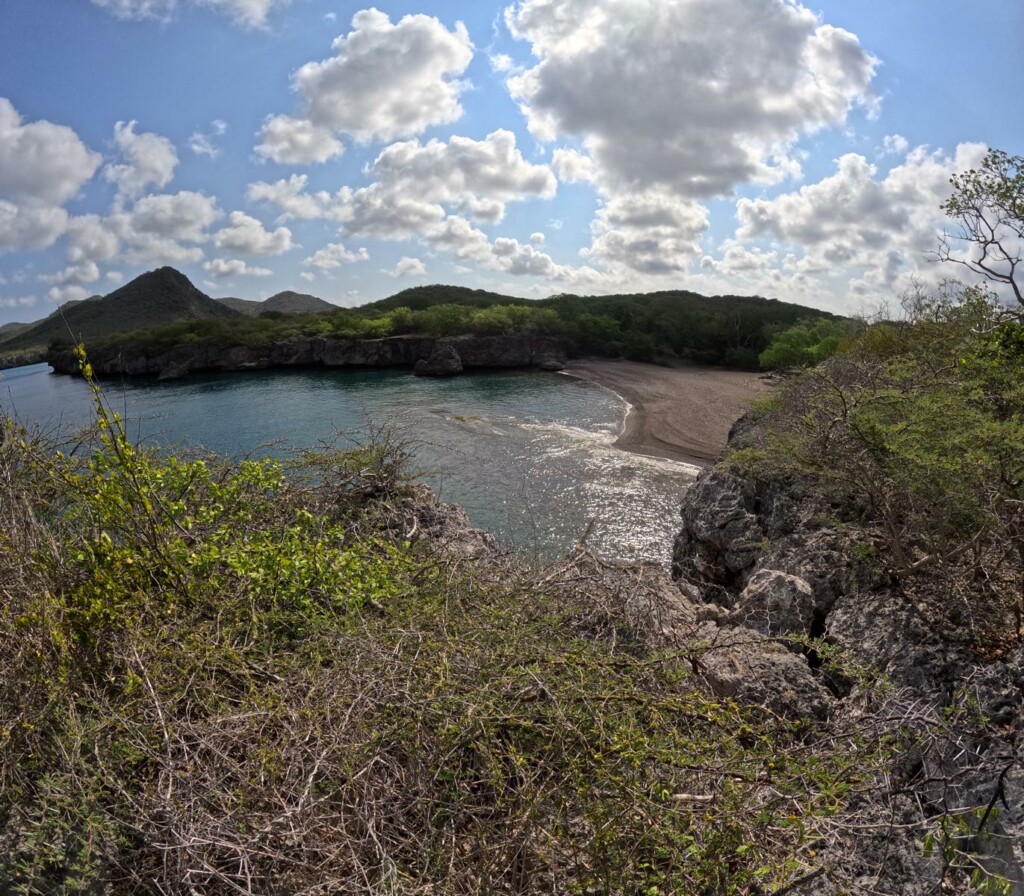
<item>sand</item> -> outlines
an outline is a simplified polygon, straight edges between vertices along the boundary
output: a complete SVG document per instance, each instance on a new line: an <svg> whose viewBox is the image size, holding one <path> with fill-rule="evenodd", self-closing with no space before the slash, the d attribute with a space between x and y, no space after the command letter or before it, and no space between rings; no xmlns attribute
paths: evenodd
<svg viewBox="0 0 1024 896"><path fill-rule="evenodd" d="M725 447L730 427L745 411L757 395L769 388L769 384L754 373L699 367L666 368L648 364L626 361L589 360L570 362L565 373L607 388L626 400L631 407L616 446L626 451L703 466L713 461Z"/></svg>

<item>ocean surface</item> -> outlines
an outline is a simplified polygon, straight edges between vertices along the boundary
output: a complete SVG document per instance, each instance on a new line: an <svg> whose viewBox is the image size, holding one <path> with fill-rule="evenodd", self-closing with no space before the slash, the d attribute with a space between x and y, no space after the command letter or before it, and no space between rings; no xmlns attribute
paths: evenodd
<svg viewBox="0 0 1024 896"><path fill-rule="evenodd" d="M474 373L451 379L416 378L405 371L277 371L196 376L178 381L105 381L102 385L107 401L126 418L129 436L140 443L179 451L199 448L232 456L254 454L280 456L324 444L344 445L362 442L374 427L391 426L411 446L413 469L445 500L462 504L474 525L493 532L504 546L543 560L568 552L590 526L587 544L609 558L669 563L681 496L697 472L688 465L629 454L612 447L629 406L608 390L564 375L533 372ZM52 374L46 364L0 371L0 411L26 425L63 435L89 423L92 413L89 388L80 380Z"/></svg>

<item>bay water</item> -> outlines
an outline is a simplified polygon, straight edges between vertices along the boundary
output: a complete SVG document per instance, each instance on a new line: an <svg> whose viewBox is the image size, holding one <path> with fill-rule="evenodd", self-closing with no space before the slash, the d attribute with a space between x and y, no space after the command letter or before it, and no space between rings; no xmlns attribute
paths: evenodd
<svg viewBox="0 0 1024 896"><path fill-rule="evenodd" d="M108 403L125 417L129 436L139 443L183 454L200 449L235 457L249 454L281 456L327 444L343 447L363 442L376 427L390 426L412 451L411 468L445 500L462 504L474 525L493 532L503 546L546 561L567 552L589 528L588 545L610 559L669 563L681 496L697 474L689 465L626 453L612 447L629 407L621 398L598 386L564 375L535 372L487 372L442 379L412 377L407 371L366 371L287 371L217 374L166 382L147 380L105 381L101 384ZM89 388L82 380L53 374L46 364L0 372L0 412L32 428L63 436L89 423L93 415Z"/></svg>

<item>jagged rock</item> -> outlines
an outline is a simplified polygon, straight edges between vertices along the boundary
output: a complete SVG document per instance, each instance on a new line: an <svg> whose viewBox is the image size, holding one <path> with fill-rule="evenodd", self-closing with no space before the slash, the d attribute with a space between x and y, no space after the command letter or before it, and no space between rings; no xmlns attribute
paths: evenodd
<svg viewBox="0 0 1024 896"><path fill-rule="evenodd" d="M944 701L950 698L958 684L975 662L972 653L966 646L945 640L911 599L897 590L890 588L872 592L860 591L841 596L827 617L825 634L827 639L861 664L887 676L900 685Z"/></svg>
<svg viewBox="0 0 1024 896"><path fill-rule="evenodd" d="M455 347L449 343L438 346L428 358L418 360L413 370L416 376L430 376L439 377L454 376L463 372L463 362Z"/></svg>
<svg viewBox="0 0 1024 896"><path fill-rule="evenodd" d="M505 369L561 365L568 357L568 344L561 338L523 334L503 336L466 336L442 339L426 336L405 335L375 339L337 339L322 337L307 337L261 346L182 344L156 355L147 355L127 345L110 344L90 351L89 360L98 375L164 375L177 376L195 372L285 368L293 367L358 368L412 368L418 360L427 359L444 346L453 347L465 369ZM44 358L59 373L74 375L78 374L77 363L70 349L51 349Z"/></svg>
<svg viewBox="0 0 1024 896"><path fill-rule="evenodd" d="M767 635L792 634L810 634L814 617L815 601L811 587L803 578L773 569L763 569L753 575L740 595L734 613L735 617L742 619L743 623Z"/></svg>
<svg viewBox="0 0 1024 896"><path fill-rule="evenodd" d="M495 556L499 550L495 537L490 533L473 527L464 509L460 505L440 502L432 490L426 485L418 484L411 488L402 505L402 536L410 540L427 540L447 556L465 559L481 559Z"/></svg>
<svg viewBox="0 0 1024 896"><path fill-rule="evenodd" d="M763 549L763 533L754 512L754 492L749 483L728 472L713 469L702 474L688 492L682 510L683 529L675 541L673 559L673 570L676 577L727 587L736 585L757 560Z"/></svg>
<svg viewBox="0 0 1024 896"><path fill-rule="evenodd" d="M689 651L702 678L714 694L765 708L774 713L791 719L827 720L831 709L833 697L814 675L805 658L747 628L721 624L723 617L700 603L700 594L694 589L686 590L676 587L663 574L660 583L654 573L648 573L644 589L635 589L627 602L627 614L635 628L643 632L649 644Z"/></svg>
<svg viewBox="0 0 1024 896"><path fill-rule="evenodd" d="M721 697L730 697L745 703L760 705L781 716L793 719L827 720L834 699L813 673L804 657L766 639L757 632L742 628L720 628L712 623L706 623L699 632L705 635L707 648L700 654L699 665L702 674L715 694Z"/></svg>

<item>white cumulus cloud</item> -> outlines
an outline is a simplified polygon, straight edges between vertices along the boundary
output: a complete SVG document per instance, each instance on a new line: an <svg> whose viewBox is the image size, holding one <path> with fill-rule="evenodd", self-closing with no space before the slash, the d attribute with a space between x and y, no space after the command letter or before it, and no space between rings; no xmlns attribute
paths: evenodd
<svg viewBox="0 0 1024 896"><path fill-rule="evenodd" d="M319 164L343 154L344 146L329 127L316 124L310 120L283 115L279 115L266 118L259 135L261 141L255 151L265 158L281 164Z"/></svg>
<svg viewBox="0 0 1024 896"><path fill-rule="evenodd" d="M225 13L236 23L245 27L253 28L265 26L268 15L274 8L286 5L291 0L91 0L95 5L106 10L118 18L131 20L152 19L165 22L170 21L181 6L188 5L209 8Z"/></svg>
<svg viewBox="0 0 1024 896"><path fill-rule="evenodd" d="M305 259L303 264L317 268L322 271L334 270L348 264L369 260L369 255L367 249L363 248L353 252L340 243L330 243L320 249L310 257Z"/></svg>
<svg viewBox="0 0 1024 896"><path fill-rule="evenodd" d="M103 157L88 149L72 129L46 121L25 123L10 101L0 96L0 253L21 249L37 249L51 246L63 233L69 220L64 204L76 196L100 166Z"/></svg>
<svg viewBox="0 0 1024 896"><path fill-rule="evenodd" d="M861 277L851 281L856 292L890 293L901 277L911 274L933 279L944 273L929 262L929 254L935 251L945 221L939 206L951 194L950 175L979 166L987 148L980 144L961 144L951 156L921 146L910 151L902 162L883 175L862 155L851 153L839 158L835 173L818 182L772 199L741 200L737 205L738 240L768 239L793 249L787 268L792 272L823 277Z"/></svg>
<svg viewBox="0 0 1024 896"><path fill-rule="evenodd" d="M334 57L305 64L294 75L293 84L304 105L297 116L278 115L268 118L261 131L257 153L278 162L301 164L322 162L341 154L342 148L335 134L345 135L359 142L386 141L417 135L432 126L454 122L462 115L461 95L468 86L461 78L473 57L473 46L461 21L450 31L436 17L409 14L393 24L388 15L372 7L354 14L351 31L333 41Z"/></svg>
<svg viewBox="0 0 1024 896"><path fill-rule="evenodd" d="M132 198L140 195L147 187L154 186L162 188L171 181L179 160L173 144L165 137L152 133L135 133L136 121L116 122L114 138L123 162L106 166L103 172L105 179L117 185L120 196Z"/></svg>
<svg viewBox="0 0 1024 896"><path fill-rule="evenodd" d="M402 257L393 269L385 272L391 276L397 278L426 275L426 265L419 258L406 257Z"/></svg>
<svg viewBox="0 0 1024 896"><path fill-rule="evenodd" d="M243 253L249 255L278 255L293 249L292 232L286 227L279 227L273 231L268 231L260 221L240 211L230 213L229 223L215 234L213 240L215 246L222 251Z"/></svg>
<svg viewBox="0 0 1024 896"><path fill-rule="evenodd" d="M776 182L796 169L786 150L800 137L830 126L842 126L854 105L869 106L875 101L869 87L878 61L863 50L854 34L821 22L815 14L793 0L563 0L521 0L505 10L505 21L513 35L529 42L537 64L507 80L509 88L527 116L532 132L544 141L567 135L582 140L597 166L597 178L610 189L661 186L698 199L731 193L737 183Z"/></svg>
<svg viewBox="0 0 1024 896"><path fill-rule="evenodd" d="M216 258L203 263L203 269L217 278L227 278L233 276L254 276L259 277L270 276L273 272L266 268L251 266L242 260Z"/></svg>

